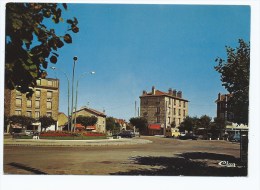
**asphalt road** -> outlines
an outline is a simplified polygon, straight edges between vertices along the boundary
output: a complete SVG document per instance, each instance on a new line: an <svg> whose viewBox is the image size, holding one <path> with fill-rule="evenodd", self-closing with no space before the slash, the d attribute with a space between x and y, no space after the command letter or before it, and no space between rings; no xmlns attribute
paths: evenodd
<svg viewBox="0 0 260 190"><path fill-rule="evenodd" d="M188 176L247 176L247 169L239 161L239 144L225 141L183 140L172 139L156 137L140 137L144 139L150 140L154 143L144 144L122 145L92 146L80 147L48 147L26 146L4 146L4 174L62 174L85 175L140 175L177 176L181 175ZM227 161L230 163L235 163L237 167L228 167L217 165L221 161Z"/></svg>

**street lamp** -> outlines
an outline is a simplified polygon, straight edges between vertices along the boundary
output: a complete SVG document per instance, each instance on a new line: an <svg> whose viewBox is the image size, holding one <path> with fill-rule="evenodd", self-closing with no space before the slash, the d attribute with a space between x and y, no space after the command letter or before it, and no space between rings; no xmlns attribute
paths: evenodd
<svg viewBox="0 0 260 190"><path fill-rule="evenodd" d="M92 74L91 75L95 74L95 71L90 71L92 72L86 72L80 75L80 76L77 81L76 88L76 96L75 107L75 111L74 126L74 133L75 131L76 121L77 115L76 110L77 112L77 107L78 93L78 88L79 80L88 74Z"/></svg>
<svg viewBox="0 0 260 190"><path fill-rule="evenodd" d="M57 70L59 70L64 74L67 80L68 86L68 90L67 94L68 100L68 107L67 105L68 109L67 111L68 117L68 131L70 128L70 118L69 120L70 112L69 102L70 96L70 92L69 87L70 89L70 84L69 79L66 73L60 69ZM50 67L51 69L55 71L56 70L58 69L55 67Z"/></svg>
<svg viewBox="0 0 260 190"><path fill-rule="evenodd" d="M74 81L75 67L76 62L78 58L76 57L78 56L74 56L73 59L74 61L73 66L72 81L72 98L71 113L71 130L72 132L73 124L73 116L72 118L73 114L73 110L74 96Z"/></svg>

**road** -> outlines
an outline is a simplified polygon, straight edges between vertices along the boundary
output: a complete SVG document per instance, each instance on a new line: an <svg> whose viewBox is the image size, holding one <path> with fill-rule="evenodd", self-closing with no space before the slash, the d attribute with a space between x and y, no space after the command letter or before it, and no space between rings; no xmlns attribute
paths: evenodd
<svg viewBox="0 0 260 190"><path fill-rule="evenodd" d="M4 146L4 174L65 174L88 175L145 175L176 176L180 175L193 176L247 176L246 168L240 167L239 158L239 144L225 141L183 140L172 139L156 137L140 137L144 139L150 140L154 143L145 144L129 145L90 146L82 147L48 147L26 146ZM217 164L221 161L227 161L230 163L234 163L239 167L231 168L224 167Z"/></svg>

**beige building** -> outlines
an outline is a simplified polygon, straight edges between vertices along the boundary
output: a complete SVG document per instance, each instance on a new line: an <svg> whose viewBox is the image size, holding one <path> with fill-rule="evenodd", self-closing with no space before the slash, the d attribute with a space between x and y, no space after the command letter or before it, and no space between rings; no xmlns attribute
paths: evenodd
<svg viewBox="0 0 260 190"><path fill-rule="evenodd" d="M67 126L68 120L67 114L66 116L63 112L59 112L58 115L58 122L57 127L58 125L58 130L62 130L65 126L66 124Z"/></svg>
<svg viewBox="0 0 260 190"><path fill-rule="evenodd" d="M57 121L58 117L59 99L59 80L57 79L45 78L47 79L41 79L37 80L37 85L34 89L34 93L33 93L32 97L28 98L27 99L26 94L23 94L16 90L5 89L4 114L7 116L18 115L22 115L30 117L37 119L41 116L45 115L50 116Z"/></svg>
<svg viewBox="0 0 260 190"><path fill-rule="evenodd" d="M143 93L140 97L140 116L146 118L148 122L148 134L153 135L165 135L166 131L170 130L173 123L177 129L180 125L180 124L188 114L188 100L182 98L182 91L177 91L170 88L168 92L163 92L155 89L155 87L152 87L152 91L148 93L144 90Z"/></svg>
<svg viewBox="0 0 260 190"><path fill-rule="evenodd" d="M89 117L93 116L97 117L97 122L95 126L89 126L89 129L87 126L87 129L94 131L92 132L106 133L106 115L102 112L100 112L96 110L86 107L82 107L82 108L76 111L76 115L77 117L81 115L82 116L89 116ZM75 117L75 111L73 114L73 118Z"/></svg>

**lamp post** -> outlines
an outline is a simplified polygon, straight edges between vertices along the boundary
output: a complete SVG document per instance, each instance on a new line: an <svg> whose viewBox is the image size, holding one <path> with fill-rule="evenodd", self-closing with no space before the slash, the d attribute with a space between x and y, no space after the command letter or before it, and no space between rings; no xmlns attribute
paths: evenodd
<svg viewBox="0 0 260 190"><path fill-rule="evenodd" d="M80 76L77 81L76 86L76 94L75 107L75 111L74 126L74 133L75 131L76 121L77 115L76 110L77 112L77 107L78 93L78 88L79 80L88 74L92 74L92 75L96 73L93 71L89 72L86 72L80 75Z"/></svg>
<svg viewBox="0 0 260 190"><path fill-rule="evenodd" d="M70 89L69 91L70 86L70 82L68 77L67 74L60 69L57 70L59 70L64 74L67 80L68 86L67 96L68 98L68 106L67 107L68 111L67 109L68 119L68 131L70 128L70 118L69 120L70 110L69 102L70 96ZM55 67L50 67L51 69L55 71L56 70L58 69Z"/></svg>
<svg viewBox="0 0 260 190"><path fill-rule="evenodd" d="M72 128L76 126L73 126L73 112L74 98L74 81L75 69L75 65L78 58L76 56L74 57L73 58L74 61L73 66L72 81L72 98L71 113L71 131L74 129Z"/></svg>

